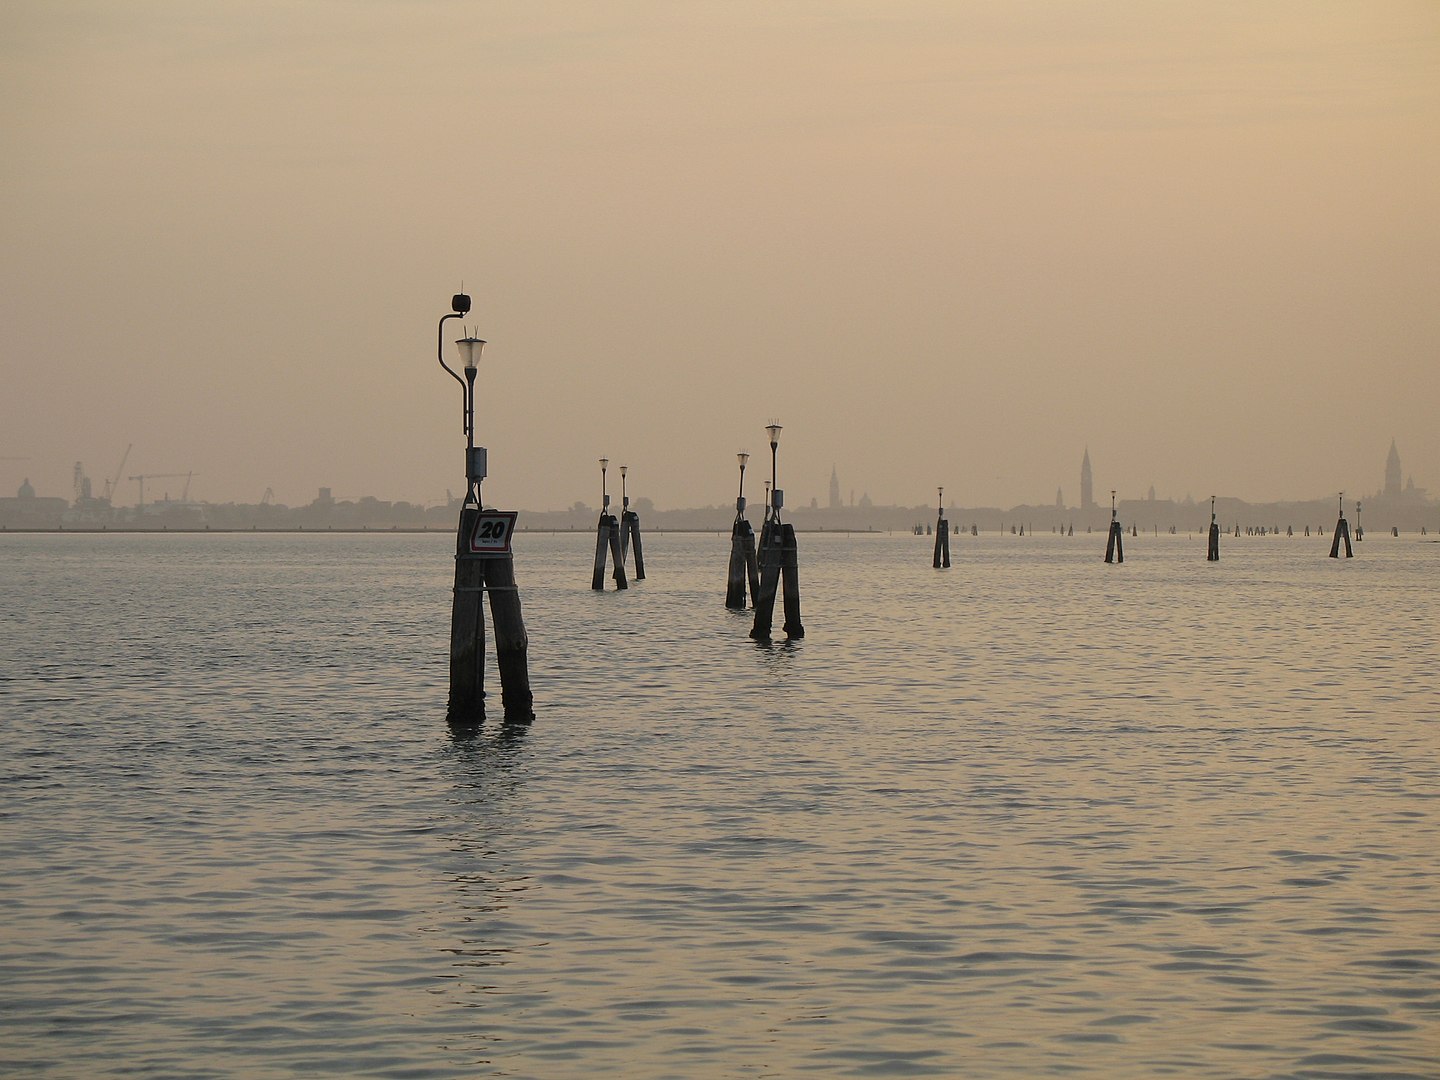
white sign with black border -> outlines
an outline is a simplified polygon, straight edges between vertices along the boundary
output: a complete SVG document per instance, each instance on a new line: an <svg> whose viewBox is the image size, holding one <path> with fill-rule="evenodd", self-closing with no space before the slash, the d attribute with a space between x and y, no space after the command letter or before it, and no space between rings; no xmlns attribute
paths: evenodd
<svg viewBox="0 0 1440 1080"><path fill-rule="evenodd" d="M490 509L480 511L468 543L468 553L478 557L499 557L511 554L511 543L518 515L518 511L503 511Z"/></svg>

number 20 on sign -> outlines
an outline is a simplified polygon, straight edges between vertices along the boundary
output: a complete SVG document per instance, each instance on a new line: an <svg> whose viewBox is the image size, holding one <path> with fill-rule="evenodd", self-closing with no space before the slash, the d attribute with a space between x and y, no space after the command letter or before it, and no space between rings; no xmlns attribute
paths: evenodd
<svg viewBox="0 0 1440 1080"><path fill-rule="evenodd" d="M481 557L497 557L510 554L512 538L518 513L514 511L482 510L477 517L475 526L469 540L469 553Z"/></svg>

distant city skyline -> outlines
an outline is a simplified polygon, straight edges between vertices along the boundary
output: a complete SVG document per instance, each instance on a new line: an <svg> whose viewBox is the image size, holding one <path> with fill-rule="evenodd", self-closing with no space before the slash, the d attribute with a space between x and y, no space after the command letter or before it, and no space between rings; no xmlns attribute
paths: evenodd
<svg viewBox="0 0 1440 1080"><path fill-rule="evenodd" d="M1379 483L1371 489L1362 485L1347 492L1353 498L1428 499L1428 489L1405 471L1396 439L1392 439L1377 473ZM111 492L115 477L103 478L98 483L78 460L71 466L69 490L57 491L36 486L25 469L15 498L39 498L76 503L93 498L104 499ZM1082 452L1078 473L1080 501L1072 504L1063 500L1064 484L1057 488L1055 501L1018 499L1001 503L969 503L947 496L947 505L1007 509L1023 506L1042 506L1087 511L1107 506L1094 498L1094 468L1087 445ZM789 492L789 505L841 509L870 504L891 507L921 507L929 504L890 500L867 491L843 497L839 463L832 463L825 500L801 490ZM151 482L148 500L151 504L191 501L198 503L222 503L190 492L193 473L131 474L126 479L137 482L142 475ZM1120 502L1144 499L1179 502L1203 501L1213 494L1249 502L1298 502L1330 497L1330 492L1295 493L1270 500L1250 500L1229 492L1168 492L1152 483L1141 493L1116 492ZM363 492L336 496L329 484L317 487L319 499L340 502L382 498L383 493ZM452 488L445 499L431 500L397 497L383 501L430 507L450 505L460 494ZM727 498L668 506L645 495L636 494L648 504L665 509L693 509L727 504ZM317 496L291 501L277 498L270 487L252 505L276 502L290 506L306 506ZM140 506L138 482L133 502L121 497L109 500L115 508ZM181 485L182 495L172 500L170 485L154 486L156 479ZM527 506L522 508L534 511L562 510L566 507ZM572 501L590 506L592 501L582 498ZM222 501L246 504L244 499Z"/></svg>
<svg viewBox="0 0 1440 1080"><path fill-rule="evenodd" d="M474 307L440 348L471 332L487 340L477 380L477 441L490 450L486 493L498 505L551 508L599 498L598 457L629 463L633 490L665 507L724 502L734 485L736 451L765 455L765 423L780 420L779 476L790 500L825 504L835 464L843 498L927 506L940 485L955 505L1051 504L1057 486L1077 500L1075 461L1088 446L1097 505L1109 494L1226 492L1253 502L1375 488L1374 468L1394 437L1420 485L1440 486L1440 259L1440 78L1440 5L1401 0L1319 5L1290 0L1241 5L893 0L888 3L657 5L639 0L464 3L381 0L346 6L149 0L72 5L14 0L0 8L1 175L0 460L0 489L66 494L76 459L99 488L132 443L117 497L134 504L140 474L212 502L308 502L318 488L436 504L464 483L459 389L435 362L436 323L462 285Z"/></svg>

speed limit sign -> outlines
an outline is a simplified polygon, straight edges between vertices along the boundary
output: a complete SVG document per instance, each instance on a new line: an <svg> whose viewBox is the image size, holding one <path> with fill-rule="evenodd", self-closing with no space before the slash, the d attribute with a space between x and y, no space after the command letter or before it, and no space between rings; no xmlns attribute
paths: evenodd
<svg viewBox="0 0 1440 1080"><path fill-rule="evenodd" d="M497 557L511 554L511 542L518 513L514 511L482 510L477 516L474 528L470 536L468 547L469 554L481 557Z"/></svg>

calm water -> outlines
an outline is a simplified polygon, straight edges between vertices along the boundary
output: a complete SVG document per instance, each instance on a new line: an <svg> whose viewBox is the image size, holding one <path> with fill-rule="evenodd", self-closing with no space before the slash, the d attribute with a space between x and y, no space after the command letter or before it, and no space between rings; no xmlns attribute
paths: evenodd
<svg viewBox="0 0 1440 1080"><path fill-rule="evenodd" d="M1203 537L1127 537L1127 563L1105 567L1102 536L956 538L952 570L931 570L929 538L800 535L806 640L793 646L748 641L749 616L722 608L728 536L647 535L648 580L624 593L589 591L592 538L579 534L517 538L538 719L528 733L454 738L444 724L451 540L441 535L0 536L0 1071L22 1076L737 1077L1440 1077L1440 674L1440 544L1376 536L1349 562L1327 560L1328 539L1225 538L1219 565L1205 564Z"/></svg>

